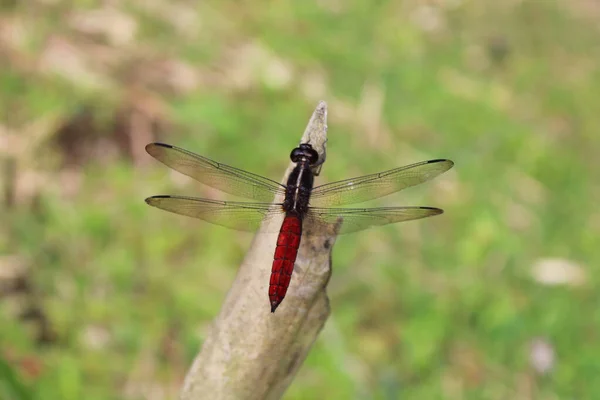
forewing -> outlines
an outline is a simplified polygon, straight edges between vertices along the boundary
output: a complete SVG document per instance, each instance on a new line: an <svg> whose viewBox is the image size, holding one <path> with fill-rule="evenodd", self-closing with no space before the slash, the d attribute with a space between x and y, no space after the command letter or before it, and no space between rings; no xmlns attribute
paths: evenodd
<svg viewBox="0 0 600 400"><path fill-rule="evenodd" d="M311 207L305 218L305 223L322 224L335 224L341 217L342 223L339 234L351 233L372 227L419 219L442 214L443 210L437 208L425 207L392 207L370 208L325 208Z"/></svg>
<svg viewBox="0 0 600 400"><path fill-rule="evenodd" d="M388 195L406 188L417 185L431 179L448 170L455 164L451 160L437 159L414 164L379 173L339 181L315 187L312 191L310 201L311 205L322 207L359 203Z"/></svg>
<svg viewBox="0 0 600 400"><path fill-rule="evenodd" d="M189 197L173 196L168 196L153 196L146 199L146 203L150 205L170 212L203 220L218 225L237 230L248 231L253 231L257 229L264 220L281 215L283 211L281 204L257 203L235 202L229 202Z"/></svg>
<svg viewBox="0 0 600 400"><path fill-rule="evenodd" d="M171 168L193 178L202 183L230 194L266 202L271 202L276 194L285 194L285 186L266 178L249 172L216 162L178 147L160 143L151 143L146 146L146 150L150 155Z"/></svg>

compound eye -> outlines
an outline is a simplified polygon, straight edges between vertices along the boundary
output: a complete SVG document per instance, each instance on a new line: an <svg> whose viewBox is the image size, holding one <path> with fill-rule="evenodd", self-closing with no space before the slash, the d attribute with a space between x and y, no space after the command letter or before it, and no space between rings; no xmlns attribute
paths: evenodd
<svg viewBox="0 0 600 400"><path fill-rule="evenodd" d="M307 153L309 162L312 166L313 165L317 163L319 159L319 155L318 154L315 150L311 148Z"/></svg>
<svg viewBox="0 0 600 400"><path fill-rule="evenodd" d="M290 156L291 161L296 163L299 162L304 155L304 151L303 151L299 148L294 148L291 153Z"/></svg>

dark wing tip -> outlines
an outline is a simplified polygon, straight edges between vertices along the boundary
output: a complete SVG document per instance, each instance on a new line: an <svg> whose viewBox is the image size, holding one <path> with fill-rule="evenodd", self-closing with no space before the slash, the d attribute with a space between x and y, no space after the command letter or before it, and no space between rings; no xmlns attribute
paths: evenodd
<svg viewBox="0 0 600 400"><path fill-rule="evenodd" d="M156 196L152 196L145 199L145 202L150 205L154 205L154 200L159 199L169 198L173 196L167 195L154 195Z"/></svg>
<svg viewBox="0 0 600 400"><path fill-rule="evenodd" d="M448 159L434 159L432 160L428 160L427 164L428 163L443 163L447 165L449 170L452 166L454 166L454 162Z"/></svg>
<svg viewBox="0 0 600 400"><path fill-rule="evenodd" d="M431 216L439 215L444 213L444 210L442 209L437 208L433 207L428 207L424 206L419 208L431 211Z"/></svg>
<svg viewBox="0 0 600 400"><path fill-rule="evenodd" d="M171 148L175 147L173 146L168 144L157 142L152 142L154 143L150 143L145 146L145 150L151 155L154 155L154 151L152 151L158 147Z"/></svg>

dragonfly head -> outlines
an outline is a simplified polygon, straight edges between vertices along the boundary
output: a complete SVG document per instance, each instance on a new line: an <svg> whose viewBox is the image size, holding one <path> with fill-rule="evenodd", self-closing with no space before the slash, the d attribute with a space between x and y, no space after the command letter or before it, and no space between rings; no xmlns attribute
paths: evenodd
<svg viewBox="0 0 600 400"><path fill-rule="evenodd" d="M313 149L311 145L306 143L301 143L297 148L293 149L290 155L291 161L296 163L300 162L304 160L308 160L309 164L312 165L317 164L319 156L317 152Z"/></svg>

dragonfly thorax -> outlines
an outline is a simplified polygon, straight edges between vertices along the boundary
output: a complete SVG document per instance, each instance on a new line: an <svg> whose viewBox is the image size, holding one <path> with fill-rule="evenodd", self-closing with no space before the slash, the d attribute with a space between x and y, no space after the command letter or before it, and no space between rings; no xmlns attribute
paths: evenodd
<svg viewBox="0 0 600 400"><path fill-rule="evenodd" d="M303 156L292 171L289 176L287 181L285 197L283 204L283 208L287 212L297 213L302 218L308 211L309 199L314 183L314 175L310 168L310 162Z"/></svg>

